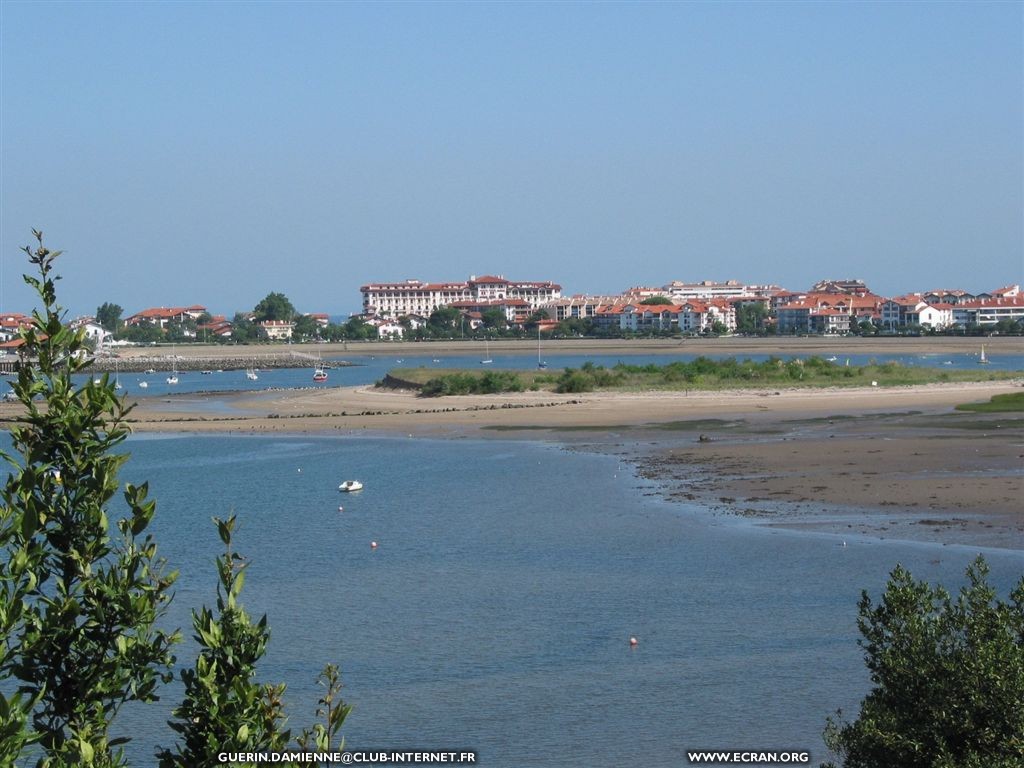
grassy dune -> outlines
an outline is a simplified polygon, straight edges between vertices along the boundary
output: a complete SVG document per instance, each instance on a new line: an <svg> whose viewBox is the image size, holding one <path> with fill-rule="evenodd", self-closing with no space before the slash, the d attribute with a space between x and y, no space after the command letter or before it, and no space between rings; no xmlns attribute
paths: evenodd
<svg viewBox="0 0 1024 768"><path fill-rule="evenodd" d="M826 387L901 386L930 383L1010 380L1022 376L1021 371L953 370L904 366L894 362L862 366L839 365L819 357L781 359L773 357L761 362L734 359L717 360L701 357L692 361L637 366L621 363L609 368L588 363L577 369L539 371L487 369L453 370L440 373L435 369L397 369L390 372L390 378L420 389L424 396L491 393L532 390L548 390L567 393L601 390L619 391L694 390Z"/></svg>
<svg viewBox="0 0 1024 768"><path fill-rule="evenodd" d="M988 403L977 403L965 404L956 406L956 410L984 413L1017 413L1024 412L1024 392L994 395Z"/></svg>

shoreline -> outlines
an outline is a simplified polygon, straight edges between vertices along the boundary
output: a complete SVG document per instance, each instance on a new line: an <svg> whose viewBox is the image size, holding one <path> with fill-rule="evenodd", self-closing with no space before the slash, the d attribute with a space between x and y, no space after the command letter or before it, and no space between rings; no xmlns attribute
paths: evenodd
<svg viewBox="0 0 1024 768"><path fill-rule="evenodd" d="M1024 549L1024 415L955 412L955 404L987 401L992 395L1020 391L1020 380L924 384L898 387L569 393L531 392L422 398L411 392L363 386L179 394L138 400L128 420L135 433L381 435L453 439L466 437L555 442L572 449L619 455L641 477L657 482L662 498L704 506L710 514L727 514L787 529ZM20 405L1 403L0 420L9 421L20 412Z"/></svg>
<svg viewBox="0 0 1024 768"><path fill-rule="evenodd" d="M140 403L131 416L136 433L384 435L452 439L464 437L555 442L568 448L616 455L641 477L655 482L663 499L704 506L709 514L742 517L764 527L1024 550L1024 419L1018 414L980 414L953 411L954 405L1020 390L1019 383L980 382L871 389L830 389L770 391L603 393L560 395L544 392L449 397L425 400L409 393L357 387L181 396Z"/></svg>
<svg viewBox="0 0 1024 768"><path fill-rule="evenodd" d="M907 355L978 354L983 343L989 357L1005 354L1024 355L1024 337L1002 336L868 337L818 336L796 337L753 337L726 336L709 338L607 339L585 338L542 340L542 349L545 354L602 354L641 355L674 353L691 355L809 355L823 353L848 354L902 354ZM219 357L252 359L282 357L295 354L310 357L319 355L357 358L384 355L447 357L477 354L483 347L483 339L411 342L358 341L292 344L250 344L232 345L188 344L172 348L178 359L201 357L213 359ZM536 338L507 339L489 339L491 354L537 355ZM120 360L149 356L170 360L171 345L157 347L120 347L115 353Z"/></svg>

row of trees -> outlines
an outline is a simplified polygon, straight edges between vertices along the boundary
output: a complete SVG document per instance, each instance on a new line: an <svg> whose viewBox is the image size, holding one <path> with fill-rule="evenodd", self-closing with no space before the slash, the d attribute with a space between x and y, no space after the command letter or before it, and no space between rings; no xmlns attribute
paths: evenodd
<svg viewBox="0 0 1024 768"><path fill-rule="evenodd" d="M122 320L123 309L119 305L107 302L97 307L96 318L98 323L117 338L137 343L166 342L172 343L233 341L245 343L259 341L264 337L259 324L265 321L286 321L294 323L293 338L299 341L362 339L376 337L376 330L360 319L354 318L343 324L333 324L323 327L311 316L298 313L289 299L283 293L273 292L256 304L252 312L237 312L231 320L232 332L230 340L198 329L212 321L212 316L207 312L194 319L186 318L180 322L167 324L162 328L156 324L144 323L126 327Z"/></svg>

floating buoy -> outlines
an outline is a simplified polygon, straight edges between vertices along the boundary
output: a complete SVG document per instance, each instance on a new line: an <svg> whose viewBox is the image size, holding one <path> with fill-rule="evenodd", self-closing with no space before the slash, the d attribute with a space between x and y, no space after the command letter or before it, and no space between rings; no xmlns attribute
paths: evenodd
<svg viewBox="0 0 1024 768"><path fill-rule="evenodd" d="M631 636L629 640L629 643L630 647L635 647L638 645L638 641L636 637L635 636Z"/></svg>
<svg viewBox="0 0 1024 768"><path fill-rule="evenodd" d="M338 509L339 512L344 510L343 506L339 506Z"/></svg>
<svg viewBox="0 0 1024 768"><path fill-rule="evenodd" d="M378 545L376 541L371 541L371 549L375 549L379 546Z"/></svg>
<svg viewBox="0 0 1024 768"><path fill-rule="evenodd" d="M301 473L303 469L299 468L297 470L298 473Z"/></svg>

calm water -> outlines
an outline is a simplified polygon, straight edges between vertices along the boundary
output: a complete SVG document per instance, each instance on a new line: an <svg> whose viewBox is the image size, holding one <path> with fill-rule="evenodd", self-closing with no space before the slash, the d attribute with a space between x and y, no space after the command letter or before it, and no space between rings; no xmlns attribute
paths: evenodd
<svg viewBox="0 0 1024 768"><path fill-rule="evenodd" d="M154 528L163 554L182 572L169 622L187 628L190 608L212 601L219 541L209 517L237 513L241 522L236 547L253 559L243 599L252 614L269 613L273 636L261 679L288 682L293 728L309 722L316 696L315 677L328 660L342 665L346 699L357 706L344 730L350 748L476 749L483 766L681 766L689 749L811 749L816 764L825 757L820 736L825 716L839 707L852 712L869 684L856 641L856 606L861 587L877 595L893 565L901 561L918 576L957 586L975 549L847 538L848 546L827 535L770 531L644 496L651 488L622 470L614 458L567 452L554 445L463 440L247 437L134 437L123 480L148 480L159 503ZM121 726L135 735L134 763L149 765L152 746L171 742L164 709L127 712ZM1024 552L987 552L1002 597L1024 570ZM367 487L359 494L339 494L339 481L360 478ZM180 651L184 661L195 652L190 641ZM641 640L637 649L627 647L631 634Z"/></svg>

